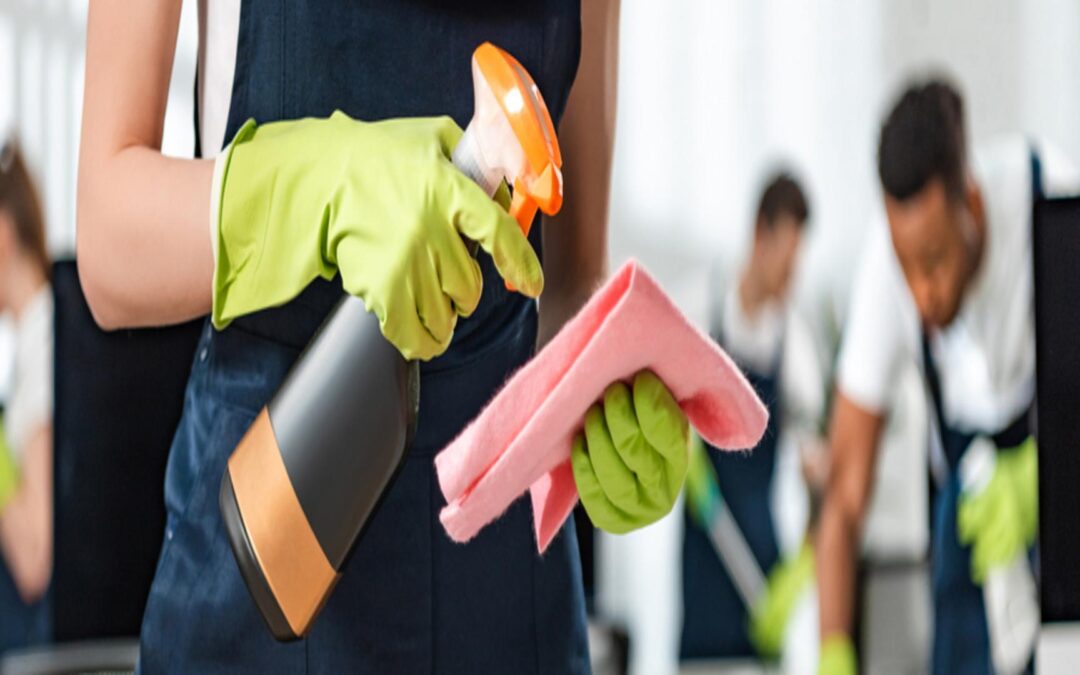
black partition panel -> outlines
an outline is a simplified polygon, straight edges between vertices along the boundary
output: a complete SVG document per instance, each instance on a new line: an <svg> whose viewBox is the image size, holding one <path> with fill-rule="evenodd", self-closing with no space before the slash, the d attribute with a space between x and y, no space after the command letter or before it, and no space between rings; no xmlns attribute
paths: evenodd
<svg viewBox="0 0 1080 675"><path fill-rule="evenodd" d="M55 403L54 426L55 484L55 550L52 589L55 639L59 641L138 635L146 597L158 557L164 529L163 479L168 450L182 409L183 394L202 321L164 329L105 332L96 326L84 298L74 262L58 262L54 267L55 321Z"/></svg>
<svg viewBox="0 0 1080 675"><path fill-rule="evenodd" d="M1035 207L1034 253L1036 336L1037 415L1039 453L1039 480L1041 603L1043 621L1080 621L1080 199L1042 200Z"/></svg>

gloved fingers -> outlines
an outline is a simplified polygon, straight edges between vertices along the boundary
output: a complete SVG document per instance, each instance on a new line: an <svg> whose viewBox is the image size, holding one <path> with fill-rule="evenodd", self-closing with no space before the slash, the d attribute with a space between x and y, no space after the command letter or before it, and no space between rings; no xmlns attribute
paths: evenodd
<svg viewBox="0 0 1080 675"><path fill-rule="evenodd" d="M434 338L422 322L417 310L417 305L409 293L404 290L406 284L400 283L396 285L399 290L391 295L385 311L377 312L383 334L401 353L404 358L411 360L417 359L427 361L442 353L446 349L444 345Z"/></svg>
<svg viewBox="0 0 1080 675"><path fill-rule="evenodd" d="M450 298L444 293L434 261L427 265L423 265L414 273L412 281L415 287L414 296L416 300L416 313L425 330L439 346L439 354L449 346L456 325L457 315Z"/></svg>
<svg viewBox="0 0 1080 675"><path fill-rule="evenodd" d="M449 159L452 155L454 149L460 140L463 134L463 129L450 117L445 115L432 118L430 120L439 142L441 150L444 156Z"/></svg>
<svg viewBox="0 0 1080 675"><path fill-rule="evenodd" d="M596 476L589 453L585 450L585 441L582 435L578 433L573 442L571 456L571 464L579 497L591 521L599 528L615 534L620 534L631 531L634 527L632 519L608 499Z"/></svg>
<svg viewBox="0 0 1080 675"><path fill-rule="evenodd" d="M603 401L603 410L606 423L615 447L626 466L635 474L636 478L642 485L644 494L654 494L664 478L664 468L662 458L651 448L642 432L635 409L630 389L624 382L617 381L610 384L604 392Z"/></svg>
<svg viewBox="0 0 1080 675"><path fill-rule="evenodd" d="M530 297L537 297L543 289L543 271L535 252L515 220L502 208L484 193L482 189L461 173L454 169L447 178L453 196L452 200L453 206L447 210L456 229L467 238L476 242L491 255L497 269L503 278L521 292Z"/></svg>
<svg viewBox="0 0 1080 675"><path fill-rule="evenodd" d="M607 498L622 510L635 515L641 510L636 477L621 457L609 430L604 413L599 405L593 405L587 412L584 426L585 436L585 450L588 454L596 477Z"/></svg>
<svg viewBox="0 0 1080 675"><path fill-rule="evenodd" d="M483 283L482 273L478 263L470 253L465 243L453 228L447 228L445 240L440 246L432 249L433 261L439 280L441 291L452 300L455 311L458 315L466 317L474 312L481 298Z"/></svg>
<svg viewBox="0 0 1080 675"><path fill-rule="evenodd" d="M643 370L635 375L633 383L633 400L638 422L642 432L650 445L658 451L668 463L680 468L680 472L684 474L688 459L690 432L689 424L686 416L667 387L655 374L648 370Z"/></svg>
<svg viewBox="0 0 1080 675"><path fill-rule="evenodd" d="M652 371L644 370L635 375L633 386L634 407L638 414L638 422L650 446L664 458L664 479L668 492L668 497L672 502L682 487L686 475L689 459L690 432L689 421L666 386Z"/></svg>
<svg viewBox="0 0 1080 675"><path fill-rule="evenodd" d="M463 134L463 130L448 116L436 116L434 117L405 117L388 119L370 123L378 127L380 131L397 134L403 133L415 138L419 129L426 131L432 143L432 147L437 154L449 160L455 147Z"/></svg>
<svg viewBox="0 0 1080 675"><path fill-rule="evenodd" d="M500 181L498 188L493 196L493 200L504 209L508 211L511 203L511 194L508 186L505 181Z"/></svg>

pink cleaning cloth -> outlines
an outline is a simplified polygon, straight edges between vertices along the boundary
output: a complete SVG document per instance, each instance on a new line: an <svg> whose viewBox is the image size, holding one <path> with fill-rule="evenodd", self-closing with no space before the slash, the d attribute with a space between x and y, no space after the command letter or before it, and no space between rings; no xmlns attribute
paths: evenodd
<svg viewBox="0 0 1080 675"><path fill-rule="evenodd" d="M465 543L504 512L525 490L530 490L538 548L543 553L577 503L578 495L570 463L571 446L589 407L599 399L610 382L631 379L639 370L650 369L666 384L702 438L717 448L746 449L758 444L766 426L768 413L741 372L713 340L692 325L639 263L628 261L530 362L517 371L486 408L435 459L440 486L448 503L439 517L451 540Z"/></svg>

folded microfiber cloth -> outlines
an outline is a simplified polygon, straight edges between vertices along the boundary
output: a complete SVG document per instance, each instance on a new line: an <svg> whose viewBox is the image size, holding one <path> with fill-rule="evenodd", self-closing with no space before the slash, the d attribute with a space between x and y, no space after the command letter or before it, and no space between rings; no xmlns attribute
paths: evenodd
<svg viewBox="0 0 1080 675"><path fill-rule="evenodd" d="M716 448L743 449L754 447L765 431L768 413L743 375L724 352L686 319L653 279L635 260L625 264L530 362L517 371L486 408L435 459L439 483L448 504L439 517L450 538L463 543L504 512L527 488L531 493L538 549L543 553L579 499L570 463L572 439L581 429L586 411L613 381L630 379L641 369L650 369L666 384L700 436Z"/></svg>

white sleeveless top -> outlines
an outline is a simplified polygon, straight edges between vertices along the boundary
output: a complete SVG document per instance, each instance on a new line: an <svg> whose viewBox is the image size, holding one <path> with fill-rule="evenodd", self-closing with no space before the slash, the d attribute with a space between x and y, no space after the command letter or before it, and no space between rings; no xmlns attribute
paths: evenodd
<svg viewBox="0 0 1080 675"><path fill-rule="evenodd" d="M199 29L197 106L199 113L199 134L202 157L212 158L217 155L224 144L224 138L229 112L235 68L241 6L241 0L198 0Z"/></svg>

